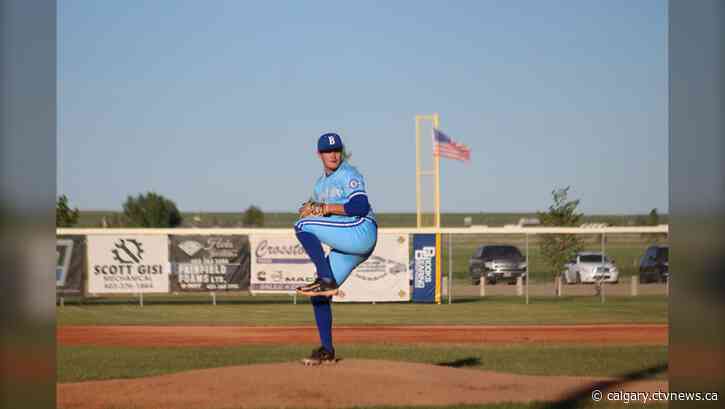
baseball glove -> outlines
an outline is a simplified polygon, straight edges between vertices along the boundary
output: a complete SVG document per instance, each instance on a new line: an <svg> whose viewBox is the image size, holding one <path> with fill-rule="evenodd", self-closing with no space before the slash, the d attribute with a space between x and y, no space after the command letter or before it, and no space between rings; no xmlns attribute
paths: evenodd
<svg viewBox="0 0 725 409"><path fill-rule="evenodd" d="M324 216L324 204L316 202L309 200L302 204L298 211L299 217L300 218L308 217L313 216L319 217Z"/></svg>

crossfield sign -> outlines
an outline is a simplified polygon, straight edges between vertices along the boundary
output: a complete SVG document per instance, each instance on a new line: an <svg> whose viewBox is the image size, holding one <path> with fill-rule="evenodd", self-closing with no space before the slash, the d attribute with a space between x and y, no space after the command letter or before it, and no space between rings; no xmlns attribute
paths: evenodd
<svg viewBox="0 0 725 409"><path fill-rule="evenodd" d="M283 236L277 235L252 235L250 239L251 259L250 291L254 294L263 293L281 293L294 294L296 288L315 281L315 267L298 241L295 236L287 235Z"/></svg>
<svg viewBox="0 0 725 409"><path fill-rule="evenodd" d="M420 303L435 303L440 304L441 300L441 280L440 257L440 234L415 234L413 238L413 253L414 258L413 265L413 302Z"/></svg>
<svg viewBox="0 0 725 409"><path fill-rule="evenodd" d="M168 236L131 235L121 236L89 236L87 245L89 270L88 277L88 293L164 293L169 291L169 273Z"/></svg>

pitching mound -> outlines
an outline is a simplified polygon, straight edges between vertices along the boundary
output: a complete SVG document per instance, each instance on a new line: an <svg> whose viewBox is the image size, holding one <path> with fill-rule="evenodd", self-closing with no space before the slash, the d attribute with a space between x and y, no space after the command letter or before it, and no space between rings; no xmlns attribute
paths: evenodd
<svg viewBox="0 0 725 409"><path fill-rule="evenodd" d="M175 409L217 409L275 407L298 408L325 408L370 405L446 405L503 402L525 402L535 400L559 400L573 392L605 380L600 378L527 376L413 363L368 360L343 360L336 364L313 367L305 367L298 363L265 364L197 370L161 376L127 380L116 380L61 384L57 386L59 409L90 409L123 408L146 409L158 408ZM642 381L625 385L624 389L630 391L654 391L667 389L667 381Z"/></svg>

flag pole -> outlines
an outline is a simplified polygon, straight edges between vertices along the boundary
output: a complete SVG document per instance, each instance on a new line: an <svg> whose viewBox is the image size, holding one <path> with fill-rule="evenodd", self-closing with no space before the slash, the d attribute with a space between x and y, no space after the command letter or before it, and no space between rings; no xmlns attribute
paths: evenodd
<svg viewBox="0 0 725 409"><path fill-rule="evenodd" d="M440 155L434 155L435 171L435 218L436 228L440 230ZM439 117L438 113L434 113L433 118L433 123L434 129L439 129Z"/></svg>

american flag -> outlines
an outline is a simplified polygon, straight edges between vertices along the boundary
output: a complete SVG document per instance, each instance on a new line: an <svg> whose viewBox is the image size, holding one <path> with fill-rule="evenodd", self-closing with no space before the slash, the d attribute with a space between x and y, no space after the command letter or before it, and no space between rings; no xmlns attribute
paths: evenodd
<svg viewBox="0 0 725 409"><path fill-rule="evenodd" d="M438 129L434 129L434 143L433 152L434 156L438 156L463 161L470 161L470 148L463 144L454 141L444 133Z"/></svg>

